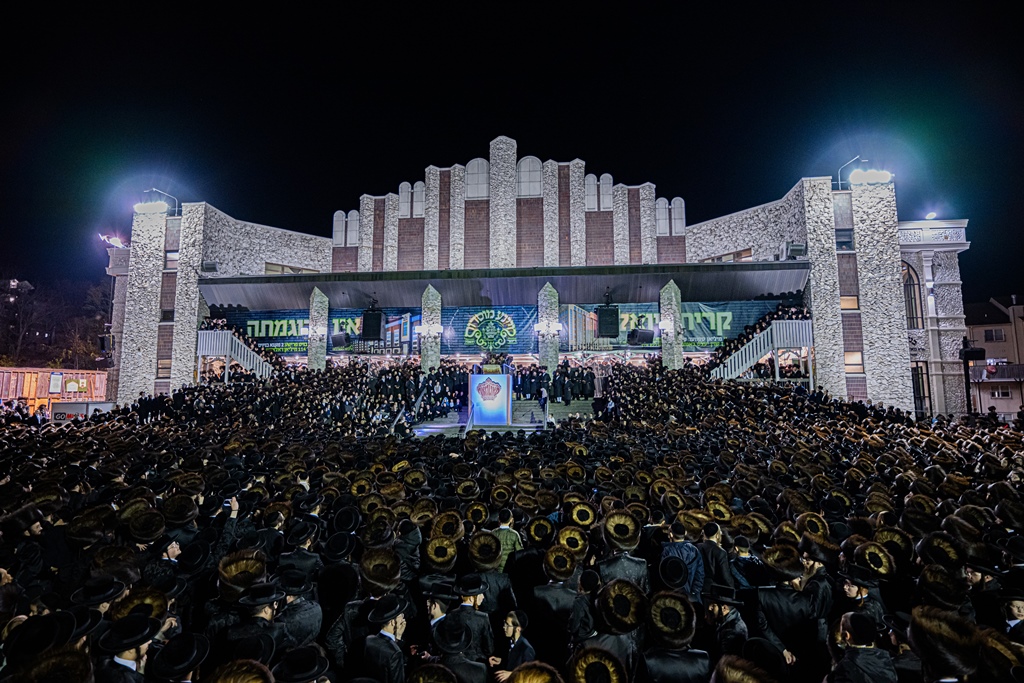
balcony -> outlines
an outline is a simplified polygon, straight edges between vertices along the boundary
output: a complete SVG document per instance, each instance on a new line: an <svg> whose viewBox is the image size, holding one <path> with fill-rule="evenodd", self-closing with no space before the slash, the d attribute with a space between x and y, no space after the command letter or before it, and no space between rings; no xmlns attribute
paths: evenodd
<svg viewBox="0 0 1024 683"><path fill-rule="evenodd" d="M987 366L983 365L971 366L970 370L971 383L984 382L1024 382L1024 364L1008 364L1004 365ZM991 373L990 368L995 371Z"/></svg>

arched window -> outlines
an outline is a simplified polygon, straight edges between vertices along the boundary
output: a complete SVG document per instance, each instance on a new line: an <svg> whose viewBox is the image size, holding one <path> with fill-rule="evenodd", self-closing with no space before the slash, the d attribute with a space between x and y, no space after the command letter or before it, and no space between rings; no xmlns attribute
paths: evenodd
<svg viewBox="0 0 1024 683"><path fill-rule="evenodd" d="M359 233L360 231L360 215L358 210L353 210L348 213L346 240L346 246L353 247L358 247L360 239Z"/></svg>
<svg viewBox="0 0 1024 683"><path fill-rule="evenodd" d="M657 236L669 236L669 203L667 199L659 198L656 202L656 216Z"/></svg>
<svg viewBox="0 0 1024 683"><path fill-rule="evenodd" d="M539 159L528 155L519 161L517 169L517 178L518 184L517 193L519 197L534 197L542 195L542 165Z"/></svg>
<svg viewBox="0 0 1024 683"><path fill-rule="evenodd" d="M425 184L421 181L417 181L413 187L412 198L412 217L422 217L424 214L424 202Z"/></svg>
<svg viewBox="0 0 1024 683"><path fill-rule="evenodd" d="M489 197L489 164L487 160L478 158L471 161L467 164L466 177L466 199L483 199Z"/></svg>
<svg viewBox="0 0 1024 683"><path fill-rule="evenodd" d="M685 215L685 203L681 198L677 197L671 201L671 227L673 236L679 236L684 234L686 224Z"/></svg>
<svg viewBox="0 0 1024 683"><path fill-rule="evenodd" d="M592 174L585 175L585 194L586 200L585 211L598 211L598 182L596 176Z"/></svg>
<svg viewBox="0 0 1024 683"><path fill-rule="evenodd" d="M611 175L606 173L600 177L600 210L604 211L608 211L612 210L612 193L613 179Z"/></svg>
<svg viewBox="0 0 1024 683"><path fill-rule="evenodd" d="M402 182L399 187L399 218L408 218L411 214L411 185L407 182Z"/></svg>
<svg viewBox="0 0 1024 683"><path fill-rule="evenodd" d="M333 247L340 247L345 246L345 233L346 215L344 211L339 210L334 213L333 220Z"/></svg>
<svg viewBox="0 0 1024 683"><path fill-rule="evenodd" d="M912 267L905 262L901 262L907 326L908 329L922 329L924 325L921 309L921 299L920 282L916 273Z"/></svg>

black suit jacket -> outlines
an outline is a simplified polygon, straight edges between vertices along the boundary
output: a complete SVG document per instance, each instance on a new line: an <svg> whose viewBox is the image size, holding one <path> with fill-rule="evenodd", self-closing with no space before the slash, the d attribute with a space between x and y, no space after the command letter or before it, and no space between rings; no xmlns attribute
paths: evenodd
<svg viewBox="0 0 1024 683"><path fill-rule="evenodd" d="M297 569L310 576L316 576L323 567L322 559L317 554L303 548L299 548L294 551L280 555L278 566L280 571L290 567Z"/></svg>
<svg viewBox="0 0 1024 683"><path fill-rule="evenodd" d="M801 655L817 647L817 622L814 616L814 606L812 597L808 594L798 591L787 585L774 588L762 588L758 590L758 627L764 637L781 650L788 650L800 659Z"/></svg>
<svg viewBox="0 0 1024 683"><path fill-rule="evenodd" d="M447 612L446 619L465 625L469 629L471 636L471 644L464 653L468 659L482 662L493 653L494 649L493 635L488 616L484 613L463 604Z"/></svg>
<svg viewBox="0 0 1024 683"><path fill-rule="evenodd" d="M639 558L634 557L627 553L621 553L600 561L597 565L597 571L604 585L616 579L622 579L630 581L636 585L645 593L649 592L650 586L647 562Z"/></svg>
<svg viewBox="0 0 1024 683"><path fill-rule="evenodd" d="M539 659L557 668L564 667L568 657L573 639L577 637L584 637L593 632L593 618L589 610L587 598L562 584L552 583L538 586L534 589L532 609L529 613L531 634L536 642L537 655Z"/></svg>
<svg viewBox="0 0 1024 683"><path fill-rule="evenodd" d="M727 552L713 541L706 540L697 544L703 558L705 567L705 578L704 585L707 586L712 583L733 588L734 582Z"/></svg>
<svg viewBox="0 0 1024 683"><path fill-rule="evenodd" d="M367 675L382 683L405 683L405 664L404 655L400 647L389 638L378 633L366 637L363 660Z"/></svg>
<svg viewBox="0 0 1024 683"><path fill-rule="evenodd" d="M527 662L533 661L537 658L535 649L533 647L525 637L521 637L510 649L504 663L504 668L509 671L513 670L520 665Z"/></svg>
<svg viewBox="0 0 1024 683"><path fill-rule="evenodd" d="M455 675L458 683L487 683L487 666L482 663L471 661L461 654L454 655L445 655L440 658L441 664L451 670Z"/></svg>
<svg viewBox="0 0 1024 683"><path fill-rule="evenodd" d="M707 683L711 674L708 653L700 650L675 650L656 647L648 650L643 655L636 680L654 683Z"/></svg>
<svg viewBox="0 0 1024 683"><path fill-rule="evenodd" d="M283 626L290 647L300 647L312 643L319 634L322 627L323 612L320 605L303 597L299 597L294 601L286 605L277 615L275 620Z"/></svg>

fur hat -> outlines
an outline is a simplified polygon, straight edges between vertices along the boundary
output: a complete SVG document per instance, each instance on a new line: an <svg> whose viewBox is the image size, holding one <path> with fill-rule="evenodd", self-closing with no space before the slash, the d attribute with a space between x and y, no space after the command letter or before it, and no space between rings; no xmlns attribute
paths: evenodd
<svg viewBox="0 0 1024 683"><path fill-rule="evenodd" d="M980 641L977 627L956 613L929 606L918 606L913 609L908 634L908 639L913 650L921 659L926 677L930 680L941 678L970 676L977 668Z"/></svg>
<svg viewBox="0 0 1024 683"><path fill-rule="evenodd" d="M140 543L150 543L155 541L163 535L165 530L165 523L163 514L154 510L145 510L133 515L128 522L128 526L129 532L133 539Z"/></svg>
<svg viewBox="0 0 1024 683"><path fill-rule="evenodd" d="M958 569L964 566L966 559L966 552L962 544L951 535L941 531L937 531L928 534L917 543L916 552L924 564L938 564L951 569Z"/></svg>
<svg viewBox="0 0 1024 683"><path fill-rule="evenodd" d="M266 557L260 550L240 550L229 554L222 558L218 565L219 584L222 596L229 600L237 599L243 591L253 584L265 580L267 572Z"/></svg>
<svg viewBox="0 0 1024 683"><path fill-rule="evenodd" d="M576 556L577 560L581 561L585 558L589 548L589 538L583 530L577 527L571 526L566 526L559 530L557 538L558 544L568 548Z"/></svg>
<svg viewBox="0 0 1024 683"><path fill-rule="evenodd" d="M112 610L111 618L115 621L123 618L133 613L141 613L163 622L168 610L168 599L164 593L152 587L134 587L127 597L117 603Z"/></svg>
<svg viewBox="0 0 1024 683"><path fill-rule="evenodd" d="M568 549L562 546L557 545L548 548L544 558L544 570L546 575L553 581L563 582L572 577L575 572L577 564L574 554Z"/></svg>
<svg viewBox="0 0 1024 683"><path fill-rule="evenodd" d="M536 517L531 519L527 526L527 534L531 542L536 545L544 546L550 543L554 536L555 532L554 526L550 520L545 517Z"/></svg>
<svg viewBox="0 0 1024 683"><path fill-rule="evenodd" d="M611 512L604 520L605 539L612 548L619 550L634 550L639 543L640 533L640 528L635 518L625 512Z"/></svg>
<svg viewBox="0 0 1024 683"><path fill-rule="evenodd" d="M469 554L472 562L478 571L488 571L497 568L502 558L502 548L500 540L495 534L487 531L478 531L471 538L469 545Z"/></svg>
<svg viewBox="0 0 1024 683"><path fill-rule="evenodd" d="M806 530L801 537L800 541L797 547L802 556L825 565L833 565L838 562L839 554L839 546L822 536L815 536Z"/></svg>
<svg viewBox="0 0 1024 683"><path fill-rule="evenodd" d="M746 659L733 655L725 655L719 660L712 677L716 683L776 683L775 679L771 678L767 672Z"/></svg>
<svg viewBox="0 0 1024 683"><path fill-rule="evenodd" d="M440 536L445 536L457 542L465 536L465 529L461 518L458 513L452 510L448 510L435 516L431 525L431 529L430 536L432 539Z"/></svg>
<svg viewBox="0 0 1024 683"><path fill-rule="evenodd" d="M426 548L426 558L427 564L442 573L446 573L452 570L456 562L458 555L458 551L455 541L450 538L442 536L428 540Z"/></svg>
<svg viewBox="0 0 1024 683"><path fill-rule="evenodd" d="M398 555L391 549L385 548L366 549L360 562L360 573L365 584L372 594L378 595L390 592L399 586L401 582L401 565Z"/></svg>
<svg viewBox="0 0 1024 683"><path fill-rule="evenodd" d="M880 577L885 578L892 576L896 570L896 565L890 553L880 544L873 541L860 544L854 551L854 563L869 569Z"/></svg>
<svg viewBox="0 0 1024 683"><path fill-rule="evenodd" d="M955 576L952 571L940 565L930 564L923 568L917 582L919 600L922 604L948 610L958 610L967 599L968 593L966 584Z"/></svg>
<svg viewBox="0 0 1024 683"><path fill-rule="evenodd" d="M647 599L645 594L632 582L621 579L616 579L605 585L599 592L596 600L596 604L601 620L612 635L620 635L633 631L641 625L646 617L647 607Z"/></svg>
<svg viewBox="0 0 1024 683"><path fill-rule="evenodd" d="M802 577L804 572L799 553L796 547L783 543L779 543L765 549L762 555L762 559L766 565L775 572L779 579L786 581Z"/></svg>
<svg viewBox="0 0 1024 683"><path fill-rule="evenodd" d="M628 679L626 669L622 662L613 654L607 650L597 647L585 647L576 652L569 664L567 670L569 683L627 683Z"/></svg>
<svg viewBox="0 0 1024 683"><path fill-rule="evenodd" d="M663 591L655 594L652 598L649 607L649 623L653 633L659 641L671 647L683 647L689 644L696 631L697 617L695 608L687 597L678 592Z"/></svg>
<svg viewBox="0 0 1024 683"><path fill-rule="evenodd" d="M807 532L814 536L823 537L828 536L829 532L829 526L822 516L814 512L806 512L801 514L796 518L795 522L797 530L802 533Z"/></svg>

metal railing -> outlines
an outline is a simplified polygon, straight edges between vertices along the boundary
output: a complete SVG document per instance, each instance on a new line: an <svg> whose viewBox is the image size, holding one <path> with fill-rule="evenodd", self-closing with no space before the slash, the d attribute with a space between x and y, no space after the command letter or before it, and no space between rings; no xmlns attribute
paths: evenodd
<svg viewBox="0 0 1024 683"><path fill-rule="evenodd" d="M977 365L970 368L970 372L971 382L1004 381L1024 382L1024 364L1008 364L1004 365L997 365L991 366ZM990 366L995 372L989 371Z"/></svg>
<svg viewBox="0 0 1024 683"><path fill-rule="evenodd" d="M210 356L227 358L229 368L231 359L263 380L273 373L273 367L257 353L241 341L232 331L224 330L199 330L197 344L197 357Z"/></svg>
<svg viewBox="0 0 1024 683"><path fill-rule="evenodd" d="M466 427L462 434L463 439L473 428L475 406L471 406L469 411L468 416Z"/></svg>
<svg viewBox="0 0 1024 683"><path fill-rule="evenodd" d="M780 320L772 322L768 328L754 337L731 355L719 366L712 370L711 375L717 379L736 379L745 371L753 366L772 350L777 349L813 347L813 332L811 320Z"/></svg>
<svg viewBox="0 0 1024 683"><path fill-rule="evenodd" d="M429 386L426 382L423 388L414 403L411 411L413 416L413 424L417 423L417 415L423 398ZM389 428L389 434L393 434L399 420L403 417L404 411L399 411Z"/></svg>

